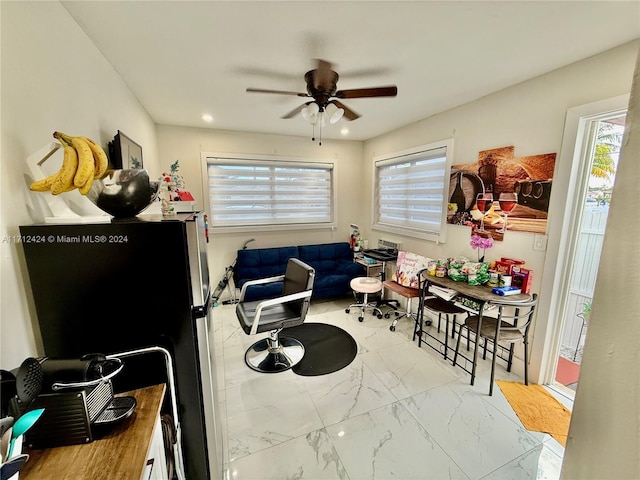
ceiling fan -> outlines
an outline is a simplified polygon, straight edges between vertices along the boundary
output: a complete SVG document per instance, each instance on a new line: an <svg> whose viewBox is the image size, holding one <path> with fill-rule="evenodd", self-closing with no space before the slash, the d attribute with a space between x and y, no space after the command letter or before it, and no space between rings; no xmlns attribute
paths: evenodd
<svg viewBox="0 0 640 480"><path fill-rule="evenodd" d="M287 119L301 113L306 120L313 124L317 121L325 121L325 115L330 123L334 123L343 116L350 121L357 119L360 115L343 104L340 100L345 99L372 97L393 97L397 95L397 89L396 85L377 87L342 90L336 89L339 76L333 69L330 62L318 59L316 68L307 72L304 76L307 87L307 93L277 90L253 88L247 88L246 92L268 93L290 95L314 99L299 106L281 117Z"/></svg>

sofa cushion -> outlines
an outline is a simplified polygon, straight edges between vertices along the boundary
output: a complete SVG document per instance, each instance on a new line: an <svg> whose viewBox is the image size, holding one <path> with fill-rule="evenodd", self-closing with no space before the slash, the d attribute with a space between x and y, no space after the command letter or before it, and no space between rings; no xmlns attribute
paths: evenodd
<svg viewBox="0 0 640 480"><path fill-rule="evenodd" d="M340 242L338 243L308 245L304 245L298 246L299 256L300 259L314 268L318 274L333 273L347 264L353 264L353 255L348 242Z"/></svg>
<svg viewBox="0 0 640 480"><path fill-rule="evenodd" d="M343 295L351 292L350 281L355 277L364 275L364 266L353 262L353 255L348 242L338 242L325 244L304 245L298 246L300 260L312 266L316 271L316 278L314 286L313 298L325 298Z"/></svg>
<svg viewBox="0 0 640 480"><path fill-rule="evenodd" d="M298 255L298 249L294 246L286 246L282 247L255 249L248 249L238 250L237 255L237 259L235 268L236 286L241 289L246 281L281 275L284 275L289 258L296 258ZM278 296L282 293L282 281L268 284L251 286L246 293L245 300L249 301L263 299Z"/></svg>

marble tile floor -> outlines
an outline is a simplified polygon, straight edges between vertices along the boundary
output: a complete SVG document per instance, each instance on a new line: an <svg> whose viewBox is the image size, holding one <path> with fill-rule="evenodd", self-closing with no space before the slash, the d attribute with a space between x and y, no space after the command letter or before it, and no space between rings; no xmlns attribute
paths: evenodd
<svg viewBox="0 0 640 480"><path fill-rule="evenodd" d="M406 318L399 323L395 332L389 330L390 320L376 318L367 314L363 323L358 322L356 313L345 314L344 309L351 299L313 303L306 321L337 325L350 333L358 343L358 355L348 367L329 375L310 377L299 376L291 371L274 374L259 374L244 364L244 351L261 336L247 336L238 325L234 305L221 305L213 311L218 396L221 402L225 480L345 479L349 480L472 479L559 479L564 449L550 435L526 431L496 385L493 397L488 397L489 361L481 361L475 387L469 385L469 375L430 348L412 341L413 325ZM495 373L498 378L522 381L499 365Z"/></svg>

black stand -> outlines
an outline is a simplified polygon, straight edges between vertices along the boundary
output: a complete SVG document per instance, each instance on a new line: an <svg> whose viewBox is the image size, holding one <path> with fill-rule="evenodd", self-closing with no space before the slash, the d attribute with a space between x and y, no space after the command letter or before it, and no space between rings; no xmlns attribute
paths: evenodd
<svg viewBox="0 0 640 480"><path fill-rule="evenodd" d="M362 250L364 255L382 263L381 280L384 284L386 277L386 262L390 261L395 262L397 259L397 251L389 249L369 249L367 250ZM383 291L376 303L376 307L379 308L383 306L386 306L390 308L395 312L400 308L400 304L398 300L392 299L384 299L384 288L383 286ZM385 313L385 318L389 318L389 313Z"/></svg>

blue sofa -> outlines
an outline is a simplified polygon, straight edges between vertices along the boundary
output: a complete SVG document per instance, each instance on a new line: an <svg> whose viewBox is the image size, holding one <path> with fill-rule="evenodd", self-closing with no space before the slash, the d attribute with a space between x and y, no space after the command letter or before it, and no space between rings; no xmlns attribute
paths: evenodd
<svg viewBox="0 0 640 480"><path fill-rule="evenodd" d="M238 250L234 276L236 286L241 289L246 281L280 275L284 275L288 258L297 258L313 267L316 271L314 286L313 298L327 298L343 296L351 293L350 282L353 278L365 275L363 266L353 262L353 256L349 243L345 242L334 243L255 249ZM282 282L277 282L261 285L254 285L248 288L245 297L245 301L251 301L274 297L280 295L282 291Z"/></svg>

